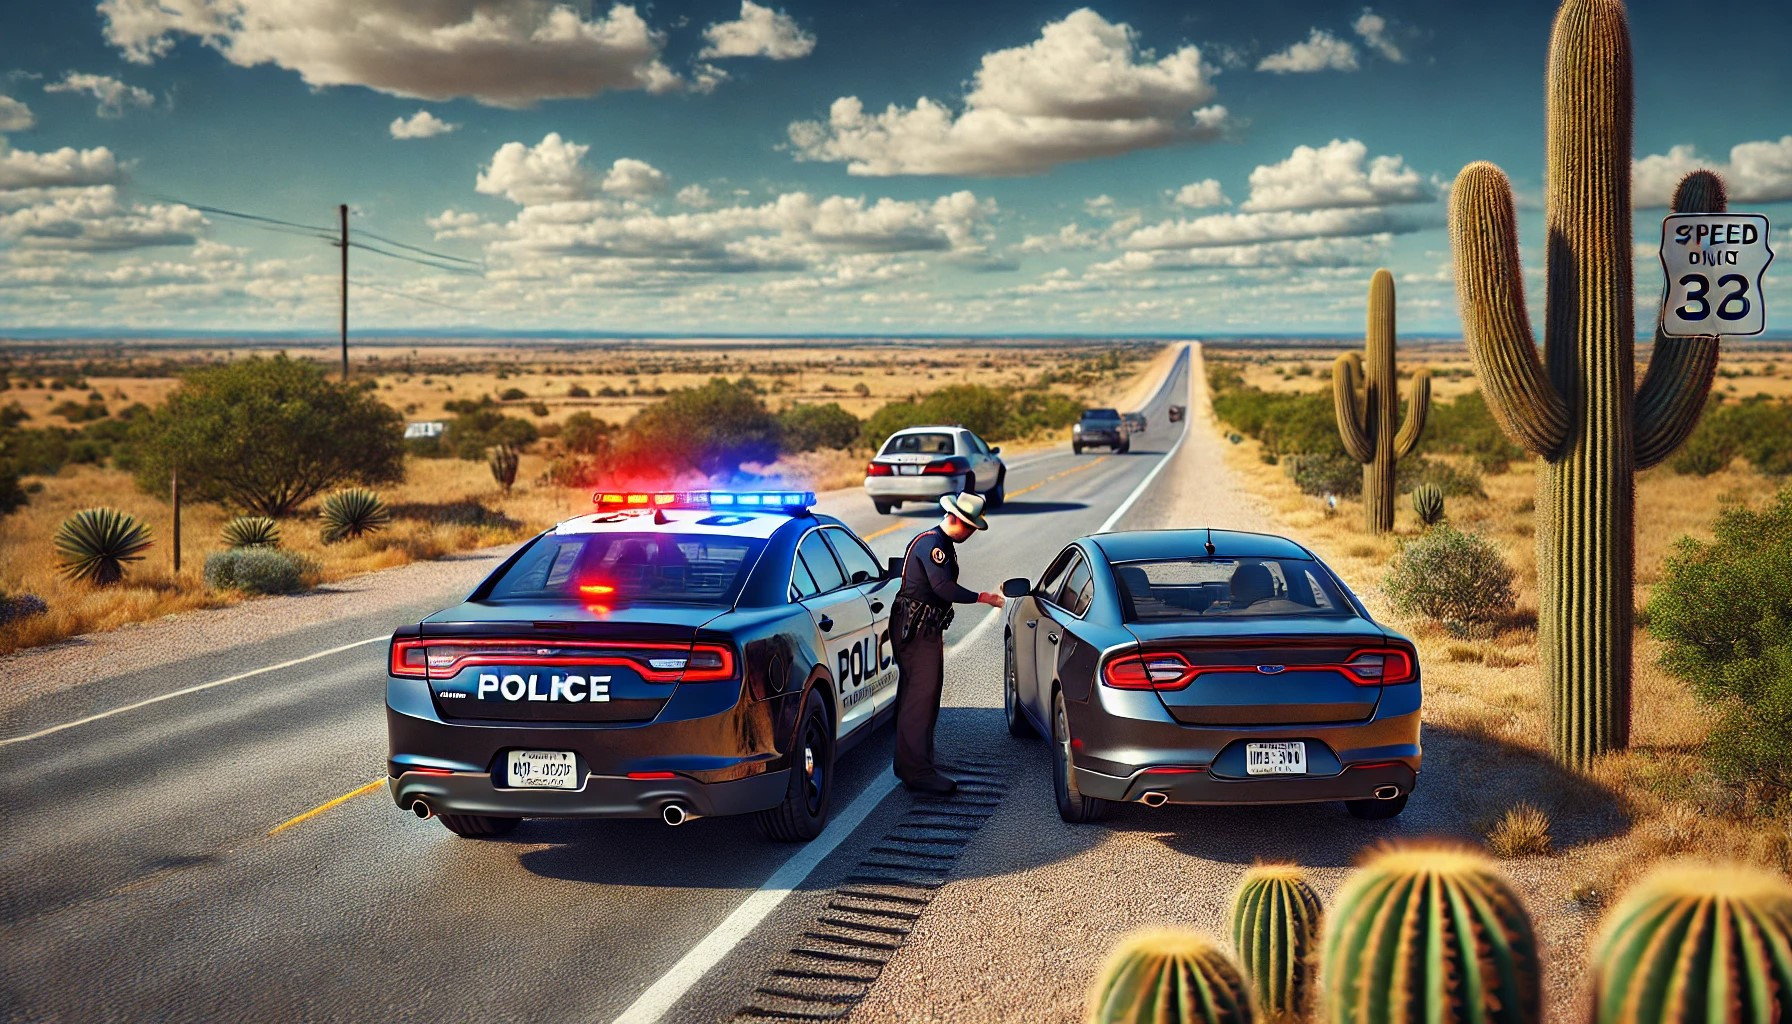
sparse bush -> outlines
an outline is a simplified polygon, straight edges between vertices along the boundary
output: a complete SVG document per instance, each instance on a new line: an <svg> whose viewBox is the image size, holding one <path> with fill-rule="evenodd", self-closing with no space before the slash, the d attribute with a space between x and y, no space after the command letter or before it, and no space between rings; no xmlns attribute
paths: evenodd
<svg viewBox="0 0 1792 1024"><path fill-rule="evenodd" d="M1423 456L1417 456L1401 461L1397 474L1397 489L1404 494L1426 484L1436 486L1445 497L1471 497L1482 498L1486 496L1481 475L1473 467L1460 467L1449 461L1428 459Z"/></svg>
<svg viewBox="0 0 1792 1024"><path fill-rule="evenodd" d="M368 387L334 382L313 364L278 356L272 359L254 358L191 372L164 404L142 419L135 467L140 487L152 493L165 493L171 469L178 465L184 493L195 499L222 502L261 515L284 517L324 490L349 480L367 484L400 480L403 472L402 416L379 401Z"/></svg>
<svg viewBox="0 0 1792 1024"><path fill-rule="evenodd" d="M390 521L390 511L378 494L370 490L359 488L351 488L332 494L323 504L319 515L323 522L322 539L325 543L335 543L346 539L357 538L384 528Z"/></svg>
<svg viewBox="0 0 1792 1024"><path fill-rule="evenodd" d="M530 403L529 408L531 415L538 417L546 417L550 414L550 410L546 403L538 401Z"/></svg>
<svg viewBox="0 0 1792 1024"><path fill-rule="evenodd" d="M99 586L116 584L123 579L125 562L142 560L142 552L152 544L149 529L133 516L112 508L91 508L76 513L61 523L53 542L60 556L60 568L65 577Z"/></svg>
<svg viewBox="0 0 1792 1024"><path fill-rule="evenodd" d="M1329 392L1273 393L1239 384L1214 391L1213 408L1216 416L1243 434L1256 438L1263 446L1266 461L1275 462L1288 455L1345 455L1338 433L1332 397ZM1219 375L1221 380L1235 380L1235 373Z"/></svg>
<svg viewBox="0 0 1792 1024"><path fill-rule="evenodd" d="M842 449L849 447L859 438L861 422L837 403L819 404L807 404L797 403L783 410L778 417L781 429L784 450L793 452L810 451L823 448Z"/></svg>
<svg viewBox="0 0 1792 1024"><path fill-rule="evenodd" d="M1395 608L1405 614L1418 614L1443 623L1490 623L1511 612L1515 604L1514 572L1491 543L1477 534L1460 532L1447 524L1440 524L1418 539L1405 544L1393 558L1384 586Z"/></svg>
<svg viewBox="0 0 1792 1024"><path fill-rule="evenodd" d="M286 594L305 589L305 577L312 568L307 560L293 553L266 547L243 547L211 553L205 560L203 578L205 585L214 590L233 589L253 594Z"/></svg>
<svg viewBox="0 0 1792 1024"><path fill-rule="evenodd" d="M1505 471L1509 463L1524 457L1523 450L1510 441L1487 405L1484 397L1477 389L1448 402L1432 402L1426 424L1426 430L1419 447L1420 453L1465 455L1471 457L1483 473L1499 473Z"/></svg>
<svg viewBox="0 0 1792 1024"><path fill-rule="evenodd" d="M26 505L29 496L21 484L19 474L8 467L0 465L0 517Z"/></svg>
<svg viewBox="0 0 1792 1024"><path fill-rule="evenodd" d="M513 529L521 525L518 521L475 500L461 500L439 503L411 503L389 506L392 518L409 519L439 525L504 528Z"/></svg>
<svg viewBox="0 0 1792 1024"><path fill-rule="evenodd" d="M1762 508L1732 507L1719 514L1711 543L1682 537L1648 603L1648 630L1664 644L1662 666L1685 681L1718 714L1705 751L1718 776L1777 801L1792 795L1792 488L1786 488Z"/></svg>
<svg viewBox="0 0 1792 1024"><path fill-rule="evenodd" d="M35 594L24 593L13 595L0 595L0 628L25 619L44 614L48 611L48 605Z"/></svg>
<svg viewBox="0 0 1792 1024"><path fill-rule="evenodd" d="M1318 453L1293 455L1283 461L1285 468L1292 480L1303 493L1315 496L1337 495L1343 497L1361 496L1363 465L1342 451L1327 451Z"/></svg>
<svg viewBox="0 0 1792 1024"><path fill-rule="evenodd" d="M280 539L280 528L274 519L262 516L238 516L227 522L221 532L221 540L230 549L254 547L278 547Z"/></svg>
<svg viewBox="0 0 1792 1024"><path fill-rule="evenodd" d="M584 412L577 412L568 417L561 427L560 440L567 450L587 454L596 454L602 450L613 429L609 424Z"/></svg>
<svg viewBox="0 0 1792 1024"><path fill-rule="evenodd" d="M669 470L695 469L709 476L737 469L746 462L765 463L778 456L780 428L777 417L766 408L757 387L744 378L736 382L717 377L702 387L677 389L635 416L613 446L615 463L624 475L662 475Z"/></svg>
<svg viewBox="0 0 1792 1024"><path fill-rule="evenodd" d="M501 401L520 401L525 400L528 396L521 388L511 387L503 390L498 396Z"/></svg>
<svg viewBox="0 0 1792 1024"><path fill-rule="evenodd" d="M574 384L569 387L567 397L575 399L591 398L591 392L583 386L578 384Z"/></svg>
<svg viewBox="0 0 1792 1024"><path fill-rule="evenodd" d="M1760 396L1737 402L1724 401L1722 397L1713 395L1699 424L1669 465L1678 473L1704 476L1724 469L1736 456L1744 457L1757 472L1779 476L1792 474L1792 445L1786 441L1792 434L1792 402Z"/></svg>
<svg viewBox="0 0 1792 1024"><path fill-rule="evenodd" d="M494 479L502 488L505 494L509 494L515 481L519 463L517 450L507 445L501 445L494 448L488 461L488 465Z"/></svg>
<svg viewBox="0 0 1792 1024"><path fill-rule="evenodd" d="M496 406L475 404L458 414L447 424L439 442L437 454L449 455L469 461L485 461L487 450L501 444L521 448L535 441L540 433L530 420L505 415Z"/></svg>
<svg viewBox="0 0 1792 1024"><path fill-rule="evenodd" d="M1520 802L1507 809L1486 835L1486 845L1490 852L1503 859L1548 855L1552 848L1549 816L1539 808L1527 802Z"/></svg>

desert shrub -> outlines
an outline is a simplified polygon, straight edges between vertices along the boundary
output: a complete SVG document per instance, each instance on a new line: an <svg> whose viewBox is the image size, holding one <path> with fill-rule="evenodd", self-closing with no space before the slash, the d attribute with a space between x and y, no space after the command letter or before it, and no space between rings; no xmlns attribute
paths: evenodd
<svg viewBox="0 0 1792 1024"><path fill-rule="evenodd" d="M1506 436L1479 391L1472 391L1447 402L1432 401L1419 447L1420 453L1465 455L1471 458L1483 473L1502 473L1511 462L1523 458L1526 454Z"/></svg>
<svg viewBox="0 0 1792 1024"><path fill-rule="evenodd" d="M1483 478L1475 468L1458 465L1454 462L1442 459L1431 459L1415 454L1399 461L1396 467L1396 490L1401 493L1408 493L1425 484L1436 486L1446 497L1485 497Z"/></svg>
<svg viewBox="0 0 1792 1024"><path fill-rule="evenodd" d="M48 605L35 594L24 593L13 595L0 594L0 628L25 619L44 614L48 611Z"/></svg>
<svg viewBox="0 0 1792 1024"><path fill-rule="evenodd" d="M1293 455L1283 461L1284 467L1295 484L1304 493L1316 496L1336 495L1344 497L1359 496L1362 488L1363 466L1343 451Z"/></svg>
<svg viewBox="0 0 1792 1024"><path fill-rule="evenodd" d="M595 486L603 477L602 468L595 459L569 456L553 460L544 471L541 478L542 482L556 487L575 488L589 488Z"/></svg>
<svg viewBox="0 0 1792 1024"><path fill-rule="evenodd" d="M1703 421L1670 460L1669 465L1674 472L1681 475L1708 476L1726 469L1737 454L1735 446L1715 431L1705 429Z"/></svg>
<svg viewBox="0 0 1792 1024"><path fill-rule="evenodd" d="M91 508L75 513L61 524L54 538L61 571L68 578L101 586L116 584L123 579L124 563L143 559L142 553L152 544L149 529L133 516L112 508Z"/></svg>
<svg viewBox="0 0 1792 1024"><path fill-rule="evenodd" d="M319 367L280 356L270 359L255 358L193 371L158 409L141 418L135 465L139 485L152 493L165 492L171 469L178 465L184 491L195 499L221 502L266 516L283 517L328 488L350 481L367 484L400 480L403 473L402 417L379 401L368 387L331 381Z"/></svg>
<svg viewBox="0 0 1792 1024"><path fill-rule="evenodd" d="M228 521L222 529L220 538L228 548L234 549L252 547L279 547L280 530L276 520L261 516L239 516Z"/></svg>
<svg viewBox="0 0 1792 1024"><path fill-rule="evenodd" d="M305 589L305 578L311 566L307 560L293 553L266 547L245 547L210 553L204 562L203 579L206 586L213 590L233 589L254 594L286 594Z"/></svg>
<svg viewBox="0 0 1792 1024"><path fill-rule="evenodd" d="M528 396L521 388L511 387L503 390L498 396L501 401L520 401L525 400Z"/></svg>
<svg viewBox="0 0 1792 1024"><path fill-rule="evenodd" d="M950 386L918 398L886 404L866 420L861 436L865 445L879 446L889 435L912 426L939 424L960 424L992 443L1047 429L1061 429L1076 421L1083 407L1076 399L1044 390L1009 391L975 384Z"/></svg>
<svg viewBox="0 0 1792 1024"><path fill-rule="evenodd" d="M745 462L769 462L779 455L779 419L766 408L757 387L747 380L731 381L716 377L704 386L671 390L664 399L637 414L613 445L614 463L625 475L663 475L666 470L694 469L710 476L738 469Z"/></svg>
<svg viewBox="0 0 1792 1024"><path fill-rule="evenodd" d="M1384 584L1393 606L1404 614L1417 614L1445 624L1490 623L1511 612L1515 604L1514 572L1493 545L1478 534L1461 532L1446 524L1439 524L1417 539L1403 545L1393 559Z"/></svg>
<svg viewBox="0 0 1792 1024"><path fill-rule="evenodd" d="M591 392L583 386L578 384L574 384L569 387L566 397L577 399L587 398L591 397Z"/></svg>
<svg viewBox="0 0 1792 1024"><path fill-rule="evenodd" d="M1076 422L1083 408L1082 403L1070 396L1050 391L1027 391L1017 396L1011 404L1006 437L1020 437L1037 432L1063 430Z"/></svg>
<svg viewBox="0 0 1792 1024"><path fill-rule="evenodd" d="M1722 470L1734 457L1744 457L1757 472L1780 476L1792 473L1792 402L1760 396L1737 402L1724 401L1720 396L1713 396L1700 423L1681 450L1670 463L1676 472L1703 475Z"/></svg>
<svg viewBox="0 0 1792 1024"><path fill-rule="evenodd" d="M1696 695L1718 714L1706 750L1717 775L1782 801L1792 794L1792 488L1786 488L1761 508L1731 507L1719 514L1710 543L1683 537L1668 560L1647 606L1647 629L1663 643L1662 667L1690 683Z"/></svg>
<svg viewBox="0 0 1792 1024"><path fill-rule="evenodd" d="M334 543L347 539L357 538L383 529L390 521L390 510L376 492L360 488L352 488L334 493L324 501L320 514L323 523L321 538L326 543Z"/></svg>
<svg viewBox="0 0 1792 1024"><path fill-rule="evenodd" d="M818 404L797 403L783 410L778 417L781 429L784 450L795 452L816 450L821 448L840 449L848 448L858 440L861 427L859 419L836 403Z"/></svg>
<svg viewBox="0 0 1792 1024"><path fill-rule="evenodd" d="M587 454L594 454L602 450L613 429L608 423L585 412L577 412L568 417L561 426L560 441L569 451Z"/></svg>
<svg viewBox="0 0 1792 1024"><path fill-rule="evenodd" d="M523 418L506 416L496 406L476 405L458 414L446 425L441 440L441 453L469 461L485 461L487 449L503 445L520 448L534 442L540 433L532 422Z"/></svg>
<svg viewBox="0 0 1792 1024"><path fill-rule="evenodd" d="M531 415L538 417L545 417L550 414L550 410L547 404L539 401L530 403L529 408Z"/></svg>
<svg viewBox="0 0 1792 1024"><path fill-rule="evenodd" d="M1503 859L1547 855L1552 851L1551 820L1543 810L1527 802L1521 801L1507 809L1486 834L1486 844L1490 852Z"/></svg>
<svg viewBox="0 0 1792 1024"><path fill-rule="evenodd" d="M26 505L29 496L20 481L19 474L8 466L0 464L0 517Z"/></svg>
<svg viewBox="0 0 1792 1024"><path fill-rule="evenodd" d="M107 418L109 412L103 400L95 400L91 398L87 402L82 403L71 400L59 403L51 411L52 415L60 416L71 423L82 423Z"/></svg>
<svg viewBox="0 0 1792 1024"><path fill-rule="evenodd" d="M1215 415L1243 434L1256 438L1263 446L1266 458L1274 462L1287 455L1343 455L1344 450L1338 434L1330 392L1273 393L1239 385L1214 394L1213 403Z"/></svg>

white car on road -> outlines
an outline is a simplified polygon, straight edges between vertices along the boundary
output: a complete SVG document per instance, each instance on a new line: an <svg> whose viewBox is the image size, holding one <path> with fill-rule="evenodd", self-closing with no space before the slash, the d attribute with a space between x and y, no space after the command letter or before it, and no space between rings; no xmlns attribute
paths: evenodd
<svg viewBox="0 0 1792 1024"><path fill-rule="evenodd" d="M1001 507L1005 494L1005 465L999 457L1000 447L991 447L970 430L958 425L913 426L889 436L867 467L865 488L879 514L888 514L906 501L936 502L942 496L969 490L985 495L990 509Z"/></svg>

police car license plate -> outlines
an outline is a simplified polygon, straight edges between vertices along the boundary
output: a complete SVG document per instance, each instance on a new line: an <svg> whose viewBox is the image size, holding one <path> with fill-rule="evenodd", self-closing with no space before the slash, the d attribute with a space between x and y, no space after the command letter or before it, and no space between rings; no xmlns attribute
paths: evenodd
<svg viewBox="0 0 1792 1024"><path fill-rule="evenodd" d="M918 464L904 464L897 467L899 475L919 475L922 470L922 466Z"/></svg>
<svg viewBox="0 0 1792 1024"><path fill-rule="evenodd" d="M550 788L576 790L579 786L576 776L575 755L571 752L522 750L509 752L507 756L507 773L509 786L519 788Z"/></svg>
<svg viewBox="0 0 1792 1024"><path fill-rule="evenodd" d="M1246 768L1248 775L1260 775L1306 774L1306 762L1305 742L1261 742L1247 744L1246 753L1247 757Z"/></svg>

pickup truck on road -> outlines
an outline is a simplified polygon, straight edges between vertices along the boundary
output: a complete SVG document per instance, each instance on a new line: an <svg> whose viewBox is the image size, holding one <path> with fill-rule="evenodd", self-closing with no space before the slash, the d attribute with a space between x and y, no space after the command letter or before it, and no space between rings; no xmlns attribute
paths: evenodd
<svg viewBox="0 0 1792 1024"><path fill-rule="evenodd" d="M1125 454L1130 448L1129 433L1119 412L1111 408L1085 409L1073 430L1072 444L1074 453L1081 454L1085 447L1104 446Z"/></svg>

